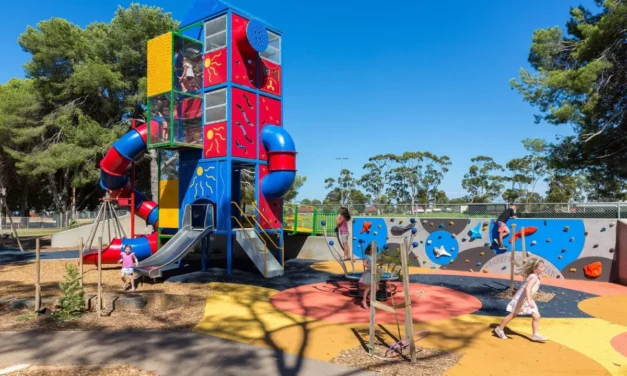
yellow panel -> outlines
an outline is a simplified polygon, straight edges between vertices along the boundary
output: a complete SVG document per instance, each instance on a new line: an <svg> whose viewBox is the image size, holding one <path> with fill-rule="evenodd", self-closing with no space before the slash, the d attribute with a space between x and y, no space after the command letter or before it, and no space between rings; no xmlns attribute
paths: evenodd
<svg viewBox="0 0 627 376"><path fill-rule="evenodd" d="M173 59L172 42L172 33L169 32L148 41L147 50L147 93L148 97L167 92L172 90L172 83L173 79L172 74L173 70L172 63Z"/></svg>
<svg viewBox="0 0 627 376"><path fill-rule="evenodd" d="M160 184L159 199L159 227L164 228L179 228L179 180L162 180L158 183Z"/></svg>

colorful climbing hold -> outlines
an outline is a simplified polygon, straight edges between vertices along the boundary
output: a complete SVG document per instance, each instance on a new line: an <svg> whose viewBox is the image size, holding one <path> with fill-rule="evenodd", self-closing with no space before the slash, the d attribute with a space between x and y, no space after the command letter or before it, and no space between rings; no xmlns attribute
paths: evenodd
<svg viewBox="0 0 627 376"><path fill-rule="evenodd" d="M485 247L489 247L490 245L490 243L489 242L485 242L484 245Z"/></svg>
<svg viewBox="0 0 627 376"><path fill-rule="evenodd" d="M389 250L389 245L387 244L386 244L382 247L387 250L388 248Z"/></svg>
<svg viewBox="0 0 627 376"><path fill-rule="evenodd" d="M424 223L422 224L425 224L429 222L426 220L421 221Z"/></svg>
<svg viewBox="0 0 627 376"><path fill-rule="evenodd" d="M452 261L451 259L449 263L452 264L454 263L454 259L452 259Z"/></svg>
<svg viewBox="0 0 627 376"><path fill-rule="evenodd" d="M436 267L435 266L431 266L431 269L436 269Z"/></svg>
<svg viewBox="0 0 627 376"><path fill-rule="evenodd" d="M576 268L571 268L569 271L572 273L576 272Z"/></svg>
<svg viewBox="0 0 627 376"><path fill-rule="evenodd" d="M466 236L465 238L464 236L462 239L462 242L466 242L467 240Z"/></svg>
<svg viewBox="0 0 627 376"><path fill-rule="evenodd" d="M442 239L442 236L440 235L439 234L438 239Z"/></svg>
<svg viewBox="0 0 627 376"><path fill-rule="evenodd" d="M424 259L422 263L425 264L428 262L425 260Z"/></svg>
<svg viewBox="0 0 627 376"><path fill-rule="evenodd" d="M593 247L594 248L598 248L599 245L598 244L594 244Z"/></svg>
<svg viewBox="0 0 627 376"><path fill-rule="evenodd" d="M564 248L564 249L561 250L562 253L564 253L568 250Z"/></svg>
<svg viewBox="0 0 627 376"><path fill-rule="evenodd" d="M476 265L476 266L480 266L483 264L481 262L477 262Z"/></svg>
<svg viewBox="0 0 627 376"><path fill-rule="evenodd" d="M413 242L412 245L414 248L418 247L418 242Z"/></svg>
<svg viewBox="0 0 627 376"><path fill-rule="evenodd" d="M570 228L568 227L570 226L565 226L563 230L564 232L568 232Z"/></svg>
<svg viewBox="0 0 627 376"><path fill-rule="evenodd" d="M488 270L487 269L483 269L483 273L488 273Z"/></svg>
<svg viewBox="0 0 627 376"><path fill-rule="evenodd" d="M470 260L466 259L465 262L466 263L470 263Z"/></svg>
<svg viewBox="0 0 627 376"><path fill-rule="evenodd" d="M587 231L583 233L585 234L583 235L588 236L588 232Z"/></svg>
<svg viewBox="0 0 627 376"><path fill-rule="evenodd" d="M329 245L333 246L334 245L334 241L332 239L330 242L329 240Z"/></svg>
<svg viewBox="0 0 627 376"><path fill-rule="evenodd" d="M452 238L455 238L456 236L456 234L454 233L452 233Z"/></svg>
<svg viewBox="0 0 627 376"><path fill-rule="evenodd" d="M421 242L419 243L424 244L424 241L422 240L419 241Z"/></svg>
<svg viewBox="0 0 627 376"><path fill-rule="evenodd" d="M416 234L418 230L414 227L413 227L411 231L413 233L411 234Z"/></svg>
<svg viewBox="0 0 627 376"><path fill-rule="evenodd" d="M455 251L455 247L451 247L451 251Z"/></svg>
<svg viewBox="0 0 627 376"><path fill-rule="evenodd" d="M324 219L322 222L321 220L321 225L324 226L326 226L326 222Z"/></svg>
<svg viewBox="0 0 627 376"><path fill-rule="evenodd" d="M604 228L603 226L600 231L603 232L607 231L606 230L605 226Z"/></svg>
<svg viewBox="0 0 627 376"><path fill-rule="evenodd" d="M485 252L480 252L480 256L484 256L485 254Z"/></svg>
<svg viewBox="0 0 627 376"><path fill-rule="evenodd" d="M547 238L546 241L547 242L551 243L549 242L551 242L551 238Z"/></svg>
<svg viewBox="0 0 627 376"><path fill-rule="evenodd" d="M399 225L403 223L403 220L400 220L399 223Z"/></svg>
<svg viewBox="0 0 627 376"><path fill-rule="evenodd" d="M439 226L439 228L444 228L444 224L442 223L440 223Z"/></svg>
<svg viewBox="0 0 627 376"><path fill-rule="evenodd" d="M585 276L589 278L595 278L599 277L602 273L602 263L597 261L586 266L583 269Z"/></svg>
<svg viewBox="0 0 627 376"><path fill-rule="evenodd" d="M381 229L383 227L380 225L378 225L378 228Z"/></svg>
<svg viewBox="0 0 627 376"><path fill-rule="evenodd" d="M574 240L574 237L572 237L568 240L571 242L575 241Z"/></svg>
<svg viewBox="0 0 627 376"><path fill-rule="evenodd" d="M505 266L502 266L501 270L503 270L507 269L507 265L503 265Z"/></svg>
<svg viewBox="0 0 627 376"><path fill-rule="evenodd" d="M487 221L483 223L483 226L489 226L489 224Z"/></svg>
<svg viewBox="0 0 627 376"><path fill-rule="evenodd" d="M536 245L536 241L534 239L530 244L533 246L534 245Z"/></svg>
<svg viewBox="0 0 627 376"><path fill-rule="evenodd" d="M432 222L429 223L430 226L434 226L434 223Z"/></svg>
<svg viewBox="0 0 627 376"><path fill-rule="evenodd" d="M396 220L394 218L390 218L390 222L394 222Z"/></svg>
<svg viewBox="0 0 627 376"><path fill-rule="evenodd" d="M450 226L453 226L454 224L453 220L452 222L451 220L449 223Z"/></svg>
<svg viewBox="0 0 627 376"><path fill-rule="evenodd" d="M561 260L563 258L562 255L559 255L558 258L559 259Z"/></svg>
<svg viewBox="0 0 627 376"><path fill-rule="evenodd" d="M379 232L375 231L373 233L375 236L379 234L377 233Z"/></svg>
<svg viewBox="0 0 627 376"><path fill-rule="evenodd" d="M432 244L432 240L427 240L427 245L428 245Z"/></svg>
<svg viewBox="0 0 627 376"><path fill-rule="evenodd" d="M614 253L615 251L615 249L614 248L610 248L609 251L610 253Z"/></svg>
<svg viewBox="0 0 627 376"><path fill-rule="evenodd" d="M411 218L410 221L410 223L414 224L415 222L416 224L416 219L415 218Z"/></svg>
<svg viewBox="0 0 627 376"><path fill-rule="evenodd" d="M610 227L614 227L615 225L614 221L613 223L612 221L609 225Z"/></svg>

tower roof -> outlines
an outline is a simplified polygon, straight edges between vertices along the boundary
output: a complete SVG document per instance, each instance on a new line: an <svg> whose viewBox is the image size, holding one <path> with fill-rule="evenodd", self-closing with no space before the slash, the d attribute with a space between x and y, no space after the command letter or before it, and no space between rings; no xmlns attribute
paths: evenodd
<svg viewBox="0 0 627 376"><path fill-rule="evenodd" d="M196 0L181 24L181 28L188 26L207 18L212 15L230 8L238 13L251 19L256 19L280 34L283 34L280 30L270 25L266 22L245 12L222 0Z"/></svg>

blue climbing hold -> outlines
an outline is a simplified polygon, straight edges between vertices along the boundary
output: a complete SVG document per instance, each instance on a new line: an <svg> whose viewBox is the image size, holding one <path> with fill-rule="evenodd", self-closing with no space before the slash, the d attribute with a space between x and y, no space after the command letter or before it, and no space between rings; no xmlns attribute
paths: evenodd
<svg viewBox="0 0 627 376"><path fill-rule="evenodd" d="M414 222L415 224L416 222L415 218L411 218L410 221L413 225Z"/></svg>
<svg viewBox="0 0 627 376"><path fill-rule="evenodd" d="M439 228L444 228L444 224L442 223L440 223L439 226Z"/></svg>
<svg viewBox="0 0 627 376"><path fill-rule="evenodd" d="M484 246L489 247L490 245L490 243L486 242L485 241Z"/></svg>
<svg viewBox="0 0 627 376"><path fill-rule="evenodd" d="M606 229L604 226L601 230L601 232L607 231L606 230Z"/></svg>
<svg viewBox="0 0 627 376"><path fill-rule="evenodd" d="M412 245L414 248L418 247L418 242L413 242Z"/></svg>
<svg viewBox="0 0 627 376"><path fill-rule="evenodd" d="M389 250L389 248L388 244L386 244L382 247L387 250L388 248Z"/></svg>
<svg viewBox="0 0 627 376"><path fill-rule="evenodd" d="M482 266L482 263L481 262L477 262L476 265L477 266Z"/></svg>
<svg viewBox="0 0 627 376"><path fill-rule="evenodd" d="M507 269L507 266L506 265L501 268L503 270Z"/></svg>
<svg viewBox="0 0 627 376"><path fill-rule="evenodd" d="M333 246L334 245L334 241L332 239L330 242L329 240L329 245Z"/></svg>
<svg viewBox="0 0 627 376"><path fill-rule="evenodd" d="M481 239L482 237L481 231L480 226L481 228L481 223L478 223L476 227L469 231L470 238L471 242L472 240Z"/></svg>
<svg viewBox="0 0 627 376"><path fill-rule="evenodd" d="M411 232L413 233L411 234L416 234L418 230L414 227L415 228L412 228Z"/></svg>
<svg viewBox="0 0 627 376"><path fill-rule="evenodd" d="M326 222L324 219L322 222L321 220L321 225L324 226L326 226Z"/></svg>

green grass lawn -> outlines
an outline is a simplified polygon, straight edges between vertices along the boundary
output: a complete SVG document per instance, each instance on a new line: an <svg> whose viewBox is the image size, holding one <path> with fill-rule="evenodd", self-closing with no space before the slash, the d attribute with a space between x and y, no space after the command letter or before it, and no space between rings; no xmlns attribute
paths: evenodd
<svg viewBox="0 0 627 376"><path fill-rule="evenodd" d="M43 236L50 235L64 230L66 229L54 228L32 228L28 229L17 229L18 236L22 237L23 236ZM6 229L5 228L4 233L8 233L10 231Z"/></svg>

